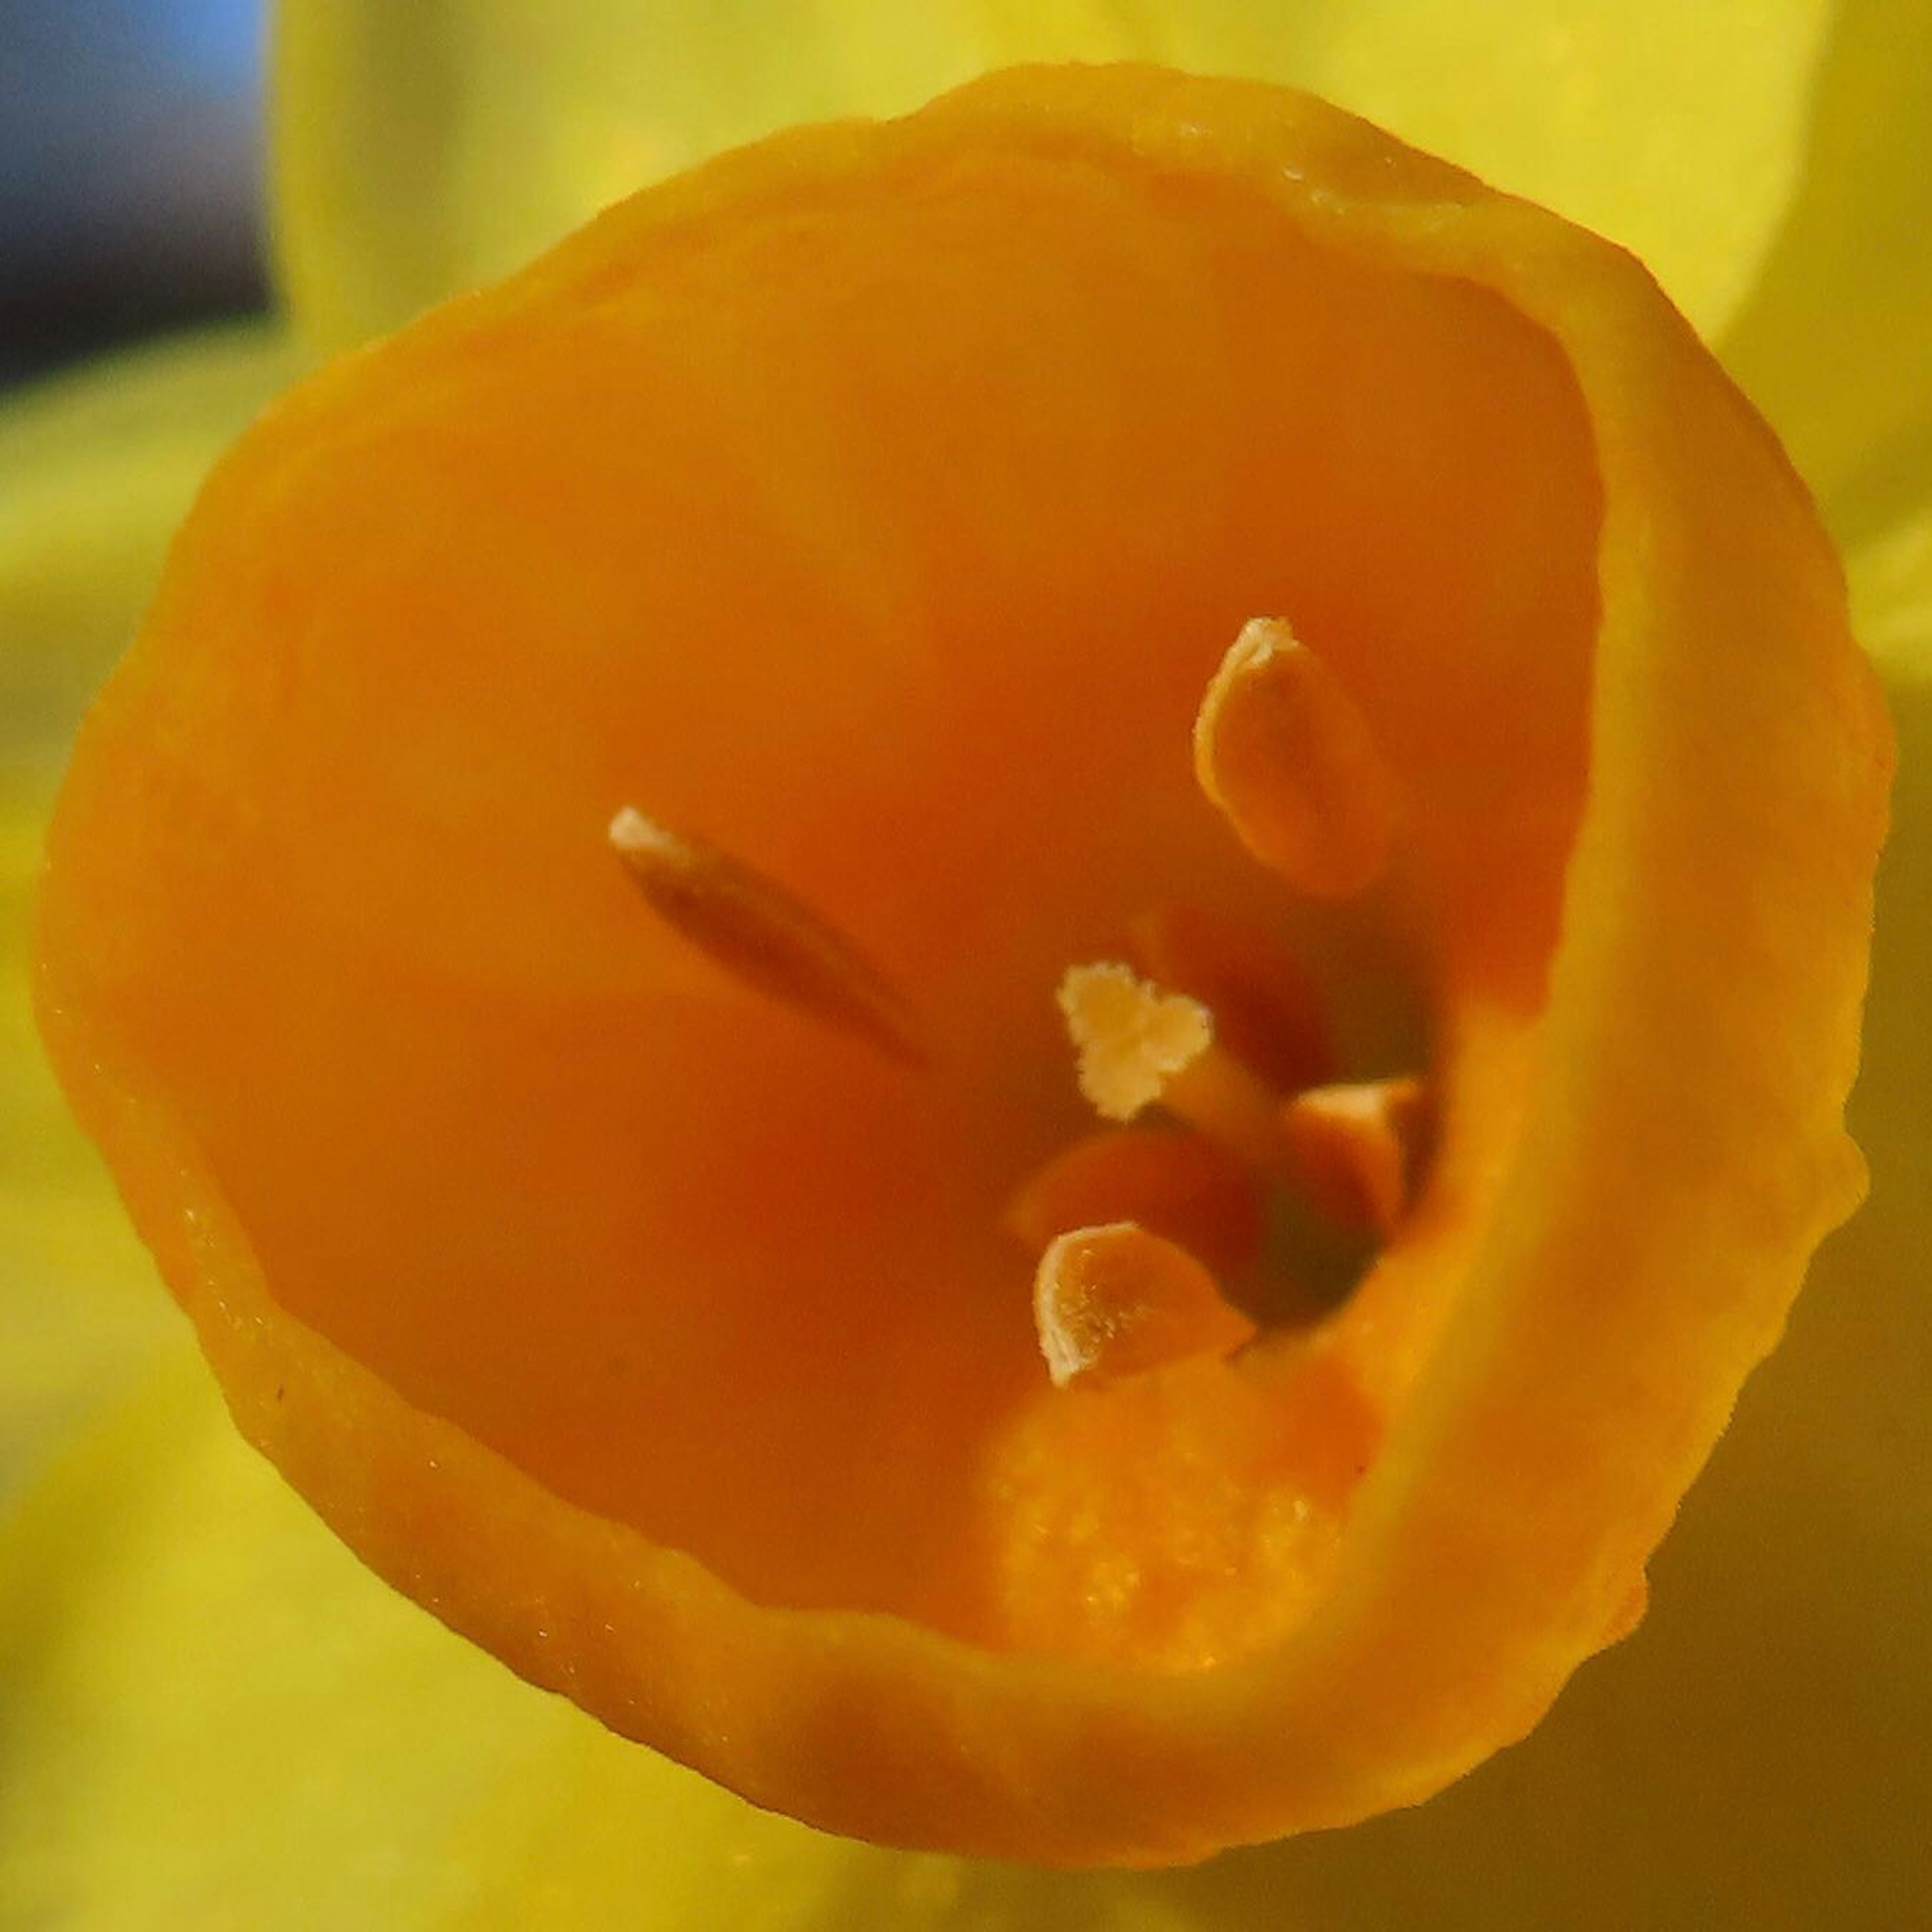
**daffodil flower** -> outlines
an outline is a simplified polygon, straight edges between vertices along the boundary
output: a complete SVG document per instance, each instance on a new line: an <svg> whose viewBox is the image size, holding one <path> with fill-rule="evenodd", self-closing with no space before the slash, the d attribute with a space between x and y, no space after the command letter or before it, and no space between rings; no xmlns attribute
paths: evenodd
<svg viewBox="0 0 1932 1932"><path fill-rule="evenodd" d="M1671 1925L1909 1923L1932 1879L1920 1818L1932 1790L1926 1578L1932 1574L1932 1349L1922 1315L1932 1031L1916 1008L1932 959L1932 801L1917 762L1932 746L1932 364L1916 325L1932 303L1932 188L1885 135L1932 114L1932 27L1874 5L1624 6L1052 8L844 6L638 7L406 8L293 4L281 22L278 154L285 320L93 370L18 403L0 425L0 802L8 884L0 1132L6 1146L0 1446L0 1918L74 1924L848 1926ZM40 1068L25 1015L23 903L62 749L86 693L125 638L200 470L255 407L308 362L504 269L636 182L784 120L896 108L1006 59L1127 54L1307 86L1638 248L1786 439L1847 551L1859 632L1887 674L1903 754L1854 1130L1873 1163L1872 1202L1824 1252L1784 1347L1749 1386L1735 1426L1657 1562L1660 1609L1615 1656L1585 1670L1534 1738L1420 1810L1162 1876L1058 1876L850 1844L762 1814L518 1684L364 1574L238 1440Z"/></svg>

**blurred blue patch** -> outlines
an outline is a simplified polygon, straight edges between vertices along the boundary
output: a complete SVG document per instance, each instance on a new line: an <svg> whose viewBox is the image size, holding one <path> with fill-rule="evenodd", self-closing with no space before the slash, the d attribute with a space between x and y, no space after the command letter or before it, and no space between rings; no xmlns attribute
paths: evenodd
<svg viewBox="0 0 1932 1932"><path fill-rule="evenodd" d="M133 336L258 305L263 298L259 246L262 0L0 0L0 380Z"/></svg>
<svg viewBox="0 0 1932 1932"><path fill-rule="evenodd" d="M260 0L179 0L173 5L154 4L134 9L152 18L164 58L178 67L181 73L213 94L226 98L253 98L260 72L262 27Z"/></svg>

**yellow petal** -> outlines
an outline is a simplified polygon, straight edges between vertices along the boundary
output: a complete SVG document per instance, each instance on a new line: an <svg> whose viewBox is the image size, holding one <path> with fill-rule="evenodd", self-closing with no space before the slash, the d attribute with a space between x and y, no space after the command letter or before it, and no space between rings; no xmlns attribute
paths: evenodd
<svg viewBox="0 0 1932 1932"><path fill-rule="evenodd" d="M1759 287L1722 346L1726 363L1778 428L1844 540L1858 540L1911 506L1912 485L1932 470L1932 179L1923 158L1924 131L1932 122L1932 10L1888 0L1846 0L1822 69L1814 130L1801 189Z"/></svg>
<svg viewBox="0 0 1932 1932"><path fill-rule="evenodd" d="M176 1360L45 1480L0 1534L0 1688L9 1790L32 1792L31 1804L0 1805L0 1924L84 1926L586 1932L647 1926L653 1932L849 1932L859 1927L1175 1932L1192 1922L1157 1893L1125 1876L1085 1880L888 1852L825 1836L750 1806L665 1760L611 1736L565 1702L526 1687L368 1574L239 1440L185 1342Z"/></svg>
<svg viewBox="0 0 1932 1932"><path fill-rule="evenodd" d="M40 1485L0 1539L0 1643L10 1760L26 1772L34 1804L0 1814L0 1922L157 1926L410 1926L432 1923L458 1880L434 1856L456 1816L544 1740L554 1708L355 1573L262 1465L237 1444L196 1361L182 1359Z"/></svg>
<svg viewBox="0 0 1932 1932"><path fill-rule="evenodd" d="M1828 0L1571 0L1534 6L1509 0L1336 0L1316 8L1276 8L1282 14L1319 16L1324 28L1311 63L1292 78L1507 189L1528 196L1634 250L1702 334L1712 338L1748 295L1798 182L1814 76L1833 10Z"/></svg>
<svg viewBox="0 0 1932 1932"><path fill-rule="evenodd" d="M380 0L291 0L279 14L274 57L278 114L274 149L283 280L298 321L310 338L332 346L398 324L442 297L498 277L633 187L790 121L908 107L998 56L979 7L951 0L908 6L897 0L580 0L567 8L534 8L524 0L466 0L464 6L396 6Z"/></svg>
<svg viewBox="0 0 1932 1932"><path fill-rule="evenodd" d="M498 278L622 193L790 121L901 111L985 68L1026 59L1145 59L1304 85L1636 248L1700 328L1718 328L1747 292L1794 186L1812 74L1830 10L1827 0L1556 0L1530 10L1512 0L588 0L547 10L517 0L400 7L387 0L288 0L278 27L275 157L283 278L298 322L310 340L334 346L396 326L444 296Z"/></svg>
<svg viewBox="0 0 1932 1932"><path fill-rule="evenodd" d="M61 752L86 696L111 664L141 611L166 542L208 464L271 396L292 379L296 364L280 334L262 327L223 329L91 364L84 372L31 389L0 410L0 708L9 759L26 756L25 730L39 732L38 760Z"/></svg>
<svg viewBox="0 0 1932 1932"><path fill-rule="evenodd" d="M110 1186L58 1096L28 1017L26 919L44 818L74 725L88 696L132 632L170 533L206 465L292 368L286 350L261 331L231 331L96 365L82 375L43 386L0 411L0 1501L38 1451L148 1353L172 1324L146 1259L128 1230Z"/></svg>

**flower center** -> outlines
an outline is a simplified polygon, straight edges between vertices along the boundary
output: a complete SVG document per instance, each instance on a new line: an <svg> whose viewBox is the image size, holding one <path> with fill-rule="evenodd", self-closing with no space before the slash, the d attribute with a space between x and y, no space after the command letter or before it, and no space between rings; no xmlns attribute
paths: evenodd
<svg viewBox="0 0 1932 1932"><path fill-rule="evenodd" d="M1417 1076L1336 1084L1320 1007L1292 961L1268 961L1258 937L1170 913L1144 920L1133 937L1136 962L1105 961L1072 968L1058 990L1084 1094L1104 1120L1125 1124L1158 1108L1168 1126L1101 1132L1056 1157L1022 1189L1008 1224L1039 1251L1034 1306L1040 1346L1054 1384L1103 1383L1206 1353L1226 1354L1253 1339L1257 1318L1276 1322L1319 1305L1319 1298L1278 1278L1284 1262L1262 1253L1269 1202L1285 1197L1342 1232L1386 1238L1406 1211L1427 1123L1426 1090ZM1368 890L1385 869L1399 818L1398 791L1360 710L1327 667L1276 619L1246 625L1207 688L1194 730L1195 764L1199 784L1248 850L1293 888L1314 898L1347 898ZM1216 1001L1232 992L1254 1058L1223 1040ZM1214 1253L1220 1280L1201 1258Z"/></svg>
<svg viewBox="0 0 1932 1932"><path fill-rule="evenodd" d="M1264 1328L1309 1320L1330 1298L1295 1274L1298 1256L1269 1252L1268 1226L1286 1216L1300 1236L1273 1247L1341 1246L1358 1273L1364 1240L1387 1239L1406 1211L1430 1121L1428 1090L1418 1076L1339 1083L1325 1015L1300 967L1262 934L1192 908L1168 906L1137 920L1125 936L1126 958L1072 966L1057 989L1084 1096L1108 1126L1061 1150L1015 1192L1004 1222L1037 1258L1033 1302L1040 1343L1054 1384L1104 1383L1204 1354L1231 1354ZM1322 900L1347 899L1368 890L1385 869L1400 821L1399 791L1360 710L1327 666L1278 619L1246 624L1207 686L1192 734L1196 778L1245 848L1295 892ZM908 1004L854 942L822 914L744 862L626 806L609 826L610 843L656 914L746 986L902 1062L928 1064Z"/></svg>

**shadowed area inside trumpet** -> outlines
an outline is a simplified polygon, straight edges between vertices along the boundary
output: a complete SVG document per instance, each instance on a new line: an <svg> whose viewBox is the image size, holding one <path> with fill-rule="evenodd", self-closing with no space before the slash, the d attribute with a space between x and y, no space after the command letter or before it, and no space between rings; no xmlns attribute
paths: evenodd
<svg viewBox="0 0 1932 1932"><path fill-rule="evenodd" d="M147 736L116 891L88 951L128 1055L177 1096L285 1307L565 1497L686 1550L760 1601L896 1610L991 1645L1186 1669L1254 1648L1303 1614L1384 1422L1389 1394L1267 1346L1095 1392L1048 1387L1028 1314L1031 1262L1000 1225L1016 1186L1092 1124L1077 1093L1053 992L1069 964L1108 957L1149 905L1189 901L1297 936L1321 925L1243 850L1193 784L1189 732L1205 682L1247 619L1284 614L1354 694L1403 791L1394 865L1364 919L1397 936L1438 1042L1533 1028L1586 775L1598 493L1584 412L1554 345L1490 294L1345 262L1241 191L992 152L768 193L734 225L664 229L620 209L526 281L323 376L218 476L103 730ZM603 835L627 800L735 855L818 910L890 977L920 1028L928 1064L896 1061L737 982L640 905ZM1398 1242L1412 1275L1455 1264L1508 1127L1507 1082L1467 1082L1443 1063L1441 1173Z"/></svg>

